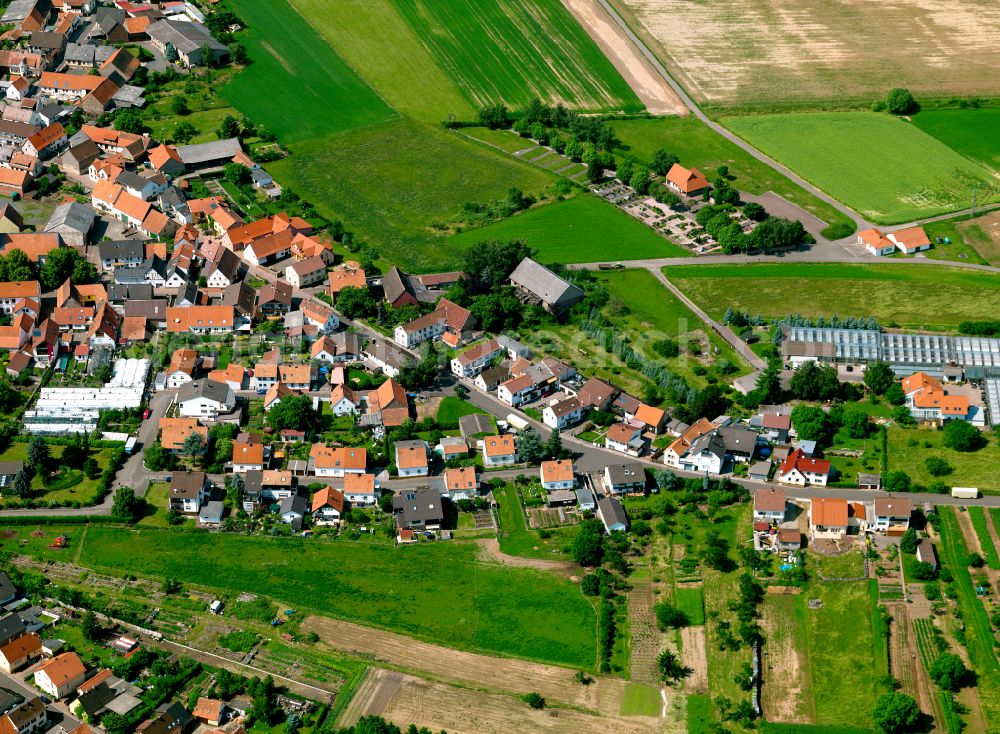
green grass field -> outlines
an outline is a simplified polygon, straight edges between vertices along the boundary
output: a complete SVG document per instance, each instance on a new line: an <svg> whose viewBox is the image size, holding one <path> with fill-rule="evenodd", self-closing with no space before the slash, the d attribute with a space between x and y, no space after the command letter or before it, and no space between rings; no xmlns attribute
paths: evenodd
<svg viewBox="0 0 1000 734"><path fill-rule="evenodd" d="M666 267L666 275L702 308L715 317L721 317L729 306L769 317L782 317L791 313L809 316L874 316L884 325L895 323L904 327L952 330L963 320L976 319L1000 309L1000 281L992 273L911 265L771 264Z"/></svg>
<svg viewBox="0 0 1000 734"><path fill-rule="evenodd" d="M969 507L969 515L983 551L983 555L990 569L1000 569L1000 557L994 544L987 525L987 520L984 508L980 507Z"/></svg>
<svg viewBox="0 0 1000 734"><path fill-rule="evenodd" d="M472 119L475 111L459 86L439 65L415 29L405 19L393 2L384 0L292 0L291 5L315 26L316 30L357 73L362 77L395 109L404 114L426 122L438 123L453 115L459 119Z"/></svg>
<svg viewBox="0 0 1000 734"><path fill-rule="evenodd" d="M623 716L640 716L659 717L663 705L659 690L652 686L635 683L629 683L625 689L619 713Z"/></svg>
<svg viewBox="0 0 1000 734"><path fill-rule="evenodd" d="M532 140L521 137L510 130L502 129L493 130L484 127L461 128L460 133L473 138L491 146L512 154L516 153L529 148L535 147L536 143Z"/></svg>
<svg viewBox="0 0 1000 734"><path fill-rule="evenodd" d="M995 169L1000 169L1000 108L982 108L978 109L950 109L922 111L912 117L914 125L956 151L968 157L979 161Z"/></svg>
<svg viewBox="0 0 1000 734"><path fill-rule="evenodd" d="M233 0L232 9L248 24L249 30L239 36L253 62L222 89L222 95L245 114L277 135L286 144L385 120L397 116L396 112L323 41L312 26L284 0Z"/></svg>
<svg viewBox="0 0 1000 734"><path fill-rule="evenodd" d="M402 119L305 141L292 146L292 156L268 165L269 173L311 202L326 219L342 218L347 227L375 246L383 256L410 271L425 272L457 266L461 250L429 229L434 222L444 223L461 212L464 202L484 203L503 197L512 186L535 195L555 181L555 176L442 128Z"/></svg>
<svg viewBox="0 0 1000 734"><path fill-rule="evenodd" d="M516 108L537 97L550 102L561 102L575 109L637 111L644 107L608 59L558 0L394 0L396 6L442 68L459 83L475 106L501 102Z"/></svg>
<svg viewBox="0 0 1000 734"><path fill-rule="evenodd" d="M888 115L868 112L785 114L724 118L722 123L752 144L872 221L883 224L898 223L956 210L971 203L973 187L979 188L979 201L983 203L996 198L997 188L988 170L964 157L914 125Z"/></svg>
<svg viewBox="0 0 1000 734"><path fill-rule="evenodd" d="M974 452L959 452L943 446L943 435L940 431L892 426L888 432L889 449L888 458L890 471L901 470L910 475L913 481L926 485L938 480L926 471L925 461L930 455L942 458L953 468L953 472L942 478L948 486L976 486L985 494L1000 494L1000 445L993 439L986 446Z"/></svg>
<svg viewBox="0 0 1000 734"><path fill-rule="evenodd" d="M832 206L814 196L720 135L691 115L683 117L670 117L623 120L609 122L622 144L620 151L646 163L651 162L654 152L661 148L676 154L684 165L698 168L711 179L715 177L717 168L722 165L728 166L734 187L751 194L762 194L771 190L811 213L829 225L839 225L842 231L835 234L841 238L854 230L853 224Z"/></svg>
<svg viewBox="0 0 1000 734"><path fill-rule="evenodd" d="M618 260L691 256L689 252L658 235L653 230L594 195L581 194L567 200L530 209L513 217L451 236L447 243L457 250L466 250L483 241L521 239L538 251L537 259L544 263L614 262Z"/></svg>
<svg viewBox="0 0 1000 734"><path fill-rule="evenodd" d="M705 694L693 694L686 697L686 722L688 734L709 734L714 731L713 724L715 720L714 706L710 697Z"/></svg>
<svg viewBox="0 0 1000 734"><path fill-rule="evenodd" d="M529 658L591 670L596 660L595 611L575 585L549 574L479 562L474 544L450 543L399 549L386 545L218 535L206 533L90 526L83 541L81 527L70 528L71 550L83 543L78 563L107 572L176 578L187 583L234 593L247 592L279 597L283 604L423 638L447 646ZM47 546L48 534L27 544L22 552L65 560ZM30 536L27 527L20 534Z"/></svg>

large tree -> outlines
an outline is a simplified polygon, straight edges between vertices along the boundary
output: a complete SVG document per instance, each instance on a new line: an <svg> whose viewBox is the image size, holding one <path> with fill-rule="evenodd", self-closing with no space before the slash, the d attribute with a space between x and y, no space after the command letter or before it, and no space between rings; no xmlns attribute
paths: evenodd
<svg viewBox="0 0 1000 734"><path fill-rule="evenodd" d="M545 446L542 442L539 435L534 428L529 427L516 438L516 446L518 454L521 460L530 464L538 464L545 458L546 454Z"/></svg>
<svg viewBox="0 0 1000 734"><path fill-rule="evenodd" d="M480 242L466 251L464 259L464 270L469 280L469 292L474 293L482 293L507 283L511 273L524 258L532 256L533 252L524 241L518 240L507 241L492 240Z"/></svg>
<svg viewBox="0 0 1000 734"><path fill-rule="evenodd" d="M305 430L310 428L315 424L316 413L312 405L312 399L307 395L296 395L282 398L277 405L271 408L266 415L267 425L277 431L286 429L299 430Z"/></svg>
<svg viewBox="0 0 1000 734"><path fill-rule="evenodd" d="M127 486L120 486L115 490L113 501L111 514L116 517L120 518L131 524L137 521L141 513L141 501L136 497L132 488Z"/></svg>
<svg viewBox="0 0 1000 734"><path fill-rule="evenodd" d="M572 552L575 562L583 566L596 567L602 563L604 556L604 533L600 522L594 519L589 519L582 522L572 546Z"/></svg>
<svg viewBox="0 0 1000 734"><path fill-rule="evenodd" d="M39 270L39 278L43 291L54 291L68 279L75 283L89 283L96 280L97 274L95 266L89 262L74 249L69 247L58 247L48 253L45 262Z"/></svg>
<svg viewBox="0 0 1000 734"><path fill-rule="evenodd" d="M951 420L943 427L943 443L945 447L964 452L974 451L980 448L985 442L981 432L969 422L964 420Z"/></svg>
<svg viewBox="0 0 1000 734"><path fill-rule="evenodd" d="M889 112L893 114L902 115L912 112L916 107L916 102L912 94L906 88L893 88L888 94L886 100L886 106Z"/></svg>
<svg viewBox="0 0 1000 734"><path fill-rule="evenodd" d="M838 395L840 387L836 368L813 361L809 361L801 365L794 373L790 381L790 389L794 396L803 400L830 400Z"/></svg>
<svg viewBox="0 0 1000 734"><path fill-rule="evenodd" d="M891 691L880 696L877 701L873 715L873 719L876 726L883 734L905 734L916 730L920 721L920 710L915 700L911 697L897 691Z"/></svg>
<svg viewBox="0 0 1000 734"><path fill-rule="evenodd" d="M367 287L358 287L350 286L342 289L336 296L336 306L338 311L346 317L352 319L374 317L378 312L378 304Z"/></svg>
<svg viewBox="0 0 1000 734"><path fill-rule="evenodd" d="M895 376L889 364L883 361L869 362L864 371L864 383L871 391L877 395L884 395L895 380Z"/></svg>
<svg viewBox="0 0 1000 734"><path fill-rule="evenodd" d="M961 658L953 653L942 653L932 663L929 670L930 677L939 686L948 691L958 691L967 680L968 672Z"/></svg>

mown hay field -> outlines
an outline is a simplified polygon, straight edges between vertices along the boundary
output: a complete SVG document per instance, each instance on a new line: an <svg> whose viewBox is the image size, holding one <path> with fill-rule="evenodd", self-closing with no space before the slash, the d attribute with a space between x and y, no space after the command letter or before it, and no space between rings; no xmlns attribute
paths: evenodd
<svg viewBox="0 0 1000 734"><path fill-rule="evenodd" d="M512 186L535 196L557 180L554 175L450 131L410 119L400 119L301 142L292 146L292 156L268 165L269 172L299 195L313 202L320 214L329 219L339 218L360 238L373 244L384 258L416 273L452 268L461 260L461 251L430 228L435 223L445 224L461 213L464 202L485 203L504 197Z"/></svg>
<svg viewBox="0 0 1000 734"><path fill-rule="evenodd" d="M996 182L990 171L964 157L907 121L884 114L869 112L783 114L723 118L723 124L753 145L873 222L884 224L900 223L957 210L971 203L973 190L978 189L978 201L982 204L997 198Z"/></svg>
<svg viewBox="0 0 1000 734"><path fill-rule="evenodd" d="M71 533L72 542L84 543L78 562L105 572L169 578L232 593L250 592L278 598L296 608L350 620L433 641L444 646L526 658L592 670L596 659L595 612L575 584L547 573L479 562L475 544L445 543L398 549L388 545L237 536L170 530L131 530L114 527L90 526L84 538L79 527ZM23 551L51 559L58 556L45 546L26 546Z"/></svg>
<svg viewBox="0 0 1000 734"><path fill-rule="evenodd" d="M559 0L393 0L399 10L426 45L440 66L459 84L476 107L492 103L504 103L519 108L536 96L547 102L561 102L574 109L639 111L644 106L611 63Z"/></svg>
<svg viewBox="0 0 1000 734"><path fill-rule="evenodd" d="M853 0L830 2L823 0L762 0L750 4L739 0L719 0L707 3L684 0L612 0L612 4L696 100L720 106L740 106L772 111L776 106L817 105L847 102L869 103L897 85L910 88L917 96L986 96L1000 94L1000 47L994 42L1000 31L1000 5L990 0L974 0L928 3L917 0L903 0L890 4Z"/></svg>
<svg viewBox="0 0 1000 734"><path fill-rule="evenodd" d="M710 314L719 319L729 306L767 317L779 318L791 314L815 317L875 316L883 325L897 324L904 327L953 331L962 320L975 320L1000 309L1000 282L994 274L953 268L916 265L776 264L759 264L669 267L663 271L682 291Z"/></svg>

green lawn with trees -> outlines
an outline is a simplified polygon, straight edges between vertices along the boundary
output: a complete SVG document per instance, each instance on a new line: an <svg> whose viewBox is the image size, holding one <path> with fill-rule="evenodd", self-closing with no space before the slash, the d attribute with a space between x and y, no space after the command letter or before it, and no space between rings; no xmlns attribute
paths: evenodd
<svg viewBox="0 0 1000 734"><path fill-rule="evenodd" d="M447 646L539 660L578 668L593 669L596 659L594 610L575 584L545 573L480 562L474 543L431 544L399 549L384 545L303 539L232 536L173 530L132 530L116 527L90 526L85 539L79 526L70 532L72 543L83 543L78 563L109 573L172 578L203 587L238 593L247 591L274 597L294 607L408 634ZM45 542L25 545L23 551L44 558L59 559Z"/></svg>
<svg viewBox="0 0 1000 734"><path fill-rule="evenodd" d="M723 118L723 124L759 149L788 166L804 178L876 223L894 224L957 210L970 204L974 187L978 189L978 202L982 204L998 199L998 187L989 170L965 157L911 123L893 116L871 112L781 114ZM878 172L866 176L862 171Z"/></svg>
<svg viewBox="0 0 1000 734"><path fill-rule="evenodd" d="M824 234L831 238L845 237L854 231L853 223L829 204L819 199L715 132L692 115L680 117L640 118L609 121L620 143L615 152L651 165L657 150L664 150L678 156L682 165L699 168L711 180L720 166L727 166L732 186L741 191L757 195L772 191L780 195L824 221L828 226Z"/></svg>
<svg viewBox="0 0 1000 734"><path fill-rule="evenodd" d="M899 264L864 265L791 263L785 264L758 263L743 265L716 265L667 267L663 272L687 295L711 315L722 318L727 308L748 310L750 314L776 318L797 314L808 317L853 316L874 316L882 324L953 332L961 321L980 319L984 313L1000 311L1000 283L993 274L945 267L937 268Z"/></svg>

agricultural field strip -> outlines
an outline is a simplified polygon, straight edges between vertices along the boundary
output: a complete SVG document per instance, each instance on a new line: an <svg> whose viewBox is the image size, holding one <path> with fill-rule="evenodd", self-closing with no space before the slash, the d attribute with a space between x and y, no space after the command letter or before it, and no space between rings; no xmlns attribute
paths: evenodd
<svg viewBox="0 0 1000 734"><path fill-rule="evenodd" d="M995 546L988 527L988 522L984 508L980 507L969 507L969 516L983 551L983 554L989 568L996 570L1000 568L1000 557Z"/></svg>

